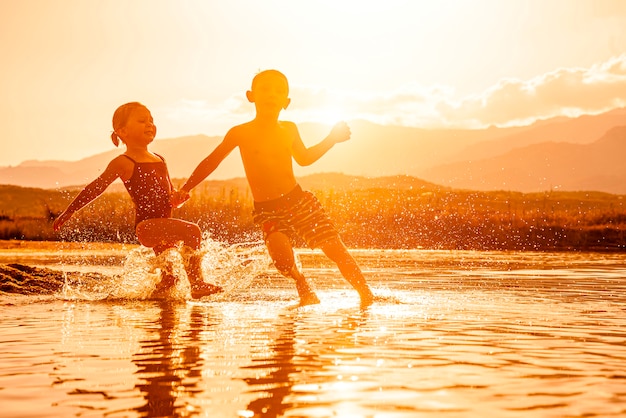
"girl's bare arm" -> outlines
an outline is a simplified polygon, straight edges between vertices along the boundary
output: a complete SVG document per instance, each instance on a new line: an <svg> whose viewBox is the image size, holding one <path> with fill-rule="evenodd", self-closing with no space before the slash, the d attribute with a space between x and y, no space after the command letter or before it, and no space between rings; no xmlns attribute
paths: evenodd
<svg viewBox="0 0 626 418"><path fill-rule="evenodd" d="M101 175L89 184L78 194L61 215L54 220L53 227L56 232L69 220L74 213L81 209L103 193L110 184L119 177L122 169L119 157L112 161Z"/></svg>

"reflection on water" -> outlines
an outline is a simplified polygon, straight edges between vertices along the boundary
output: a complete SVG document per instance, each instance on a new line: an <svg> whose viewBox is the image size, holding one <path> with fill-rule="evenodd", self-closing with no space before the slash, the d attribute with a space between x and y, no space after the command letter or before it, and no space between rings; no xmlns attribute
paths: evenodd
<svg viewBox="0 0 626 418"><path fill-rule="evenodd" d="M618 254L549 254L430 251L361 251L355 253L380 299L369 308L360 310L358 297L320 253L304 251L299 255L323 302L319 305L296 309L297 296L293 285L269 270L247 287L239 287L219 298L193 302L109 301L67 300L52 296L5 295L0 298L0 400L7 417L107 416L112 417L281 417L432 417L623 416L626 412L626 257Z"/></svg>
<svg viewBox="0 0 626 418"><path fill-rule="evenodd" d="M294 320L293 315L287 315L282 317L280 322L276 322L274 330L275 335L266 350L262 350L259 357L253 359L253 364L243 368L253 372L255 376L242 379L252 388L248 392L260 395L248 404L246 410L254 413L250 415L273 417L282 416L293 407L286 399L293 389L294 383L291 377L299 371L294 363L296 359ZM315 364L315 362L307 362L307 364Z"/></svg>
<svg viewBox="0 0 626 418"><path fill-rule="evenodd" d="M137 367L138 382L135 387L140 390L145 398L145 404L135 410L147 416L161 416L166 417L195 415L198 411L182 403L177 403L177 399L193 399L199 391L196 386L201 377L203 361L200 355L199 335L202 329L212 325L210 320L206 320L199 309L193 307L186 311L178 309L166 302L159 302L160 311L155 324L156 329L152 331L148 337L140 342L141 348L139 352L133 355L132 361ZM189 315L185 318L180 318L185 314Z"/></svg>

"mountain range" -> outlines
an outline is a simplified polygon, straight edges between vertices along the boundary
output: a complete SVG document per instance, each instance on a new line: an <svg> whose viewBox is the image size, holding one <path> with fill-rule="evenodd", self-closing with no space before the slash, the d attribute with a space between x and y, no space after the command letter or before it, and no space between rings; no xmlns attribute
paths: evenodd
<svg viewBox="0 0 626 418"><path fill-rule="evenodd" d="M379 125L359 120L350 122L352 137L349 142L338 144L315 164L307 167L294 166L298 176L329 172L368 177L410 176L447 187L480 190L506 190L528 192L553 190L598 191L626 195L626 166L621 160L626 152L626 108L619 108L605 113L571 118L560 117L540 121L528 126L466 130L460 129L428 129ZM107 165L122 150L114 149L76 161L25 161L14 167L0 167L0 183L26 187L57 188L86 184L97 177ZM200 161L223 139L217 136L195 135L177 138L155 140L150 150L165 156L172 178L186 178ZM227 179L244 177L244 171L236 150L220 166L209 179ZM321 124L304 123L299 125L301 135L306 145L317 143L327 134L330 128Z"/></svg>
<svg viewBox="0 0 626 418"><path fill-rule="evenodd" d="M563 142L544 142L513 149L503 154L474 161L470 160L437 166L425 171L422 176L432 182L449 187L477 190L517 190L527 192L534 192L552 190L579 191L598 191L619 194L626 194L626 165L623 160L626 155L626 126L619 126L611 129L597 141L587 144L582 144Z"/></svg>

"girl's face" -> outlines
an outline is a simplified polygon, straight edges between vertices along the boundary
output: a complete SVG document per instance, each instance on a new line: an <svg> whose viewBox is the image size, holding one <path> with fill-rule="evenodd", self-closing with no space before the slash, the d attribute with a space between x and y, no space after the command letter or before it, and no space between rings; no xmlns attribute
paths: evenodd
<svg viewBox="0 0 626 418"><path fill-rule="evenodd" d="M127 144L130 143L148 144L152 142L156 135L156 126L154 125L152 116L148 109L144 107L138 107L131 112L126 124L122 129L122 138Z"/></svg>

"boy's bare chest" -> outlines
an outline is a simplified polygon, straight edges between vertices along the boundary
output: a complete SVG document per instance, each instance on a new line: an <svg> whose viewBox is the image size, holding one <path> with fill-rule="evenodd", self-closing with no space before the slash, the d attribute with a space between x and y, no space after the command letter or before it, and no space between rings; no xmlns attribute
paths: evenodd
<svg viewBox="0 0 626 418"><path fill-rule="evenodd" d="M291 140L290 136L284 132L274 132L271 134L258 134L252 137L240 144L240 149L243 157L248 159L250 158L266 160L280 159L287 158L291 158L292 153Z"/></svg>

